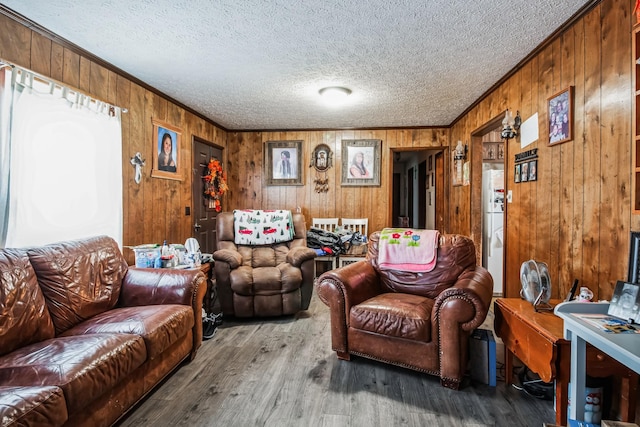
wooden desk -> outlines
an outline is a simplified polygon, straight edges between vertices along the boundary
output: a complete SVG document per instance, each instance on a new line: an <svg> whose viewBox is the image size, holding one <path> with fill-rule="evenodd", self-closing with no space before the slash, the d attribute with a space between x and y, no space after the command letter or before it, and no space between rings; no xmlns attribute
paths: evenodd
<svg viewBox="0 0 640 427"><path fill-rule="evenodd" d="M551 312L535 312L531 303L519 298L497 298L494 305L495 319L494 329L505 345L505 379L507 384L511 383L514 355L545 382L555 381L556 425L567 425L568 384L570 379L571 359L571 342L564 339L563 320ZM594 347L587 347L587 372L590 376L601 377L619 375L623 378L620 405L620 411L624 421L634 421L638 375ZM561 301L550 301L554 306Z"/></svg>

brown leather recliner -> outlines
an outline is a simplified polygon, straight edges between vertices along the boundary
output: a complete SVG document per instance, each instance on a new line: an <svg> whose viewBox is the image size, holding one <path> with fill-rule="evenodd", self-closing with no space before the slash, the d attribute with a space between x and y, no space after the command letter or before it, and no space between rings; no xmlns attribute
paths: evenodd
<svg viewBox="0 0 640 427"><path fill-rule="evenodd" d="M234 244L234 217L232 212L222 212L217 217L217 249L213 254L215 275L219 300L223 314L238 317L267 317L293 314L308 308L313 290L313 282L315 274L315 251L306 246L306 227L304 215L296 213L292 213L295 236L291 241L269 245L250 246Z"/></svg>
<svg viewBox="0 0 640 427"><path fill-rule="evenodd" d="M429 272L419 273L379 269L377 260L380 231L371 235L366 259L322 274L318 280L318 295L330 309L332 348L340 359L349 360L351 355L357 355L439 376L443 386L458 389L467 366L468 356L468 339L471 332L483 323L489 310L493 289L493 279L486 269L477 265L474 243L467 237L449 234L440 236L435 269Z"/></svg>

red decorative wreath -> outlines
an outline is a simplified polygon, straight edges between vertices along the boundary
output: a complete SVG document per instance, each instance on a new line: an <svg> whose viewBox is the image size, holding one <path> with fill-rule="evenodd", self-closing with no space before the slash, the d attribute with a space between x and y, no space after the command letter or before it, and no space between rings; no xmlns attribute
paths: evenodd
<svg viewBox="0 0 640 427"><path fill-rule="evenodd" d="M204 187L204 195L208 202L208 208L215 209L216 213L221 211L221 205L220 198L228 189L226 181L226 174L222 169L220 162L217 159L211 158L207 166L207 174L203 178L205 184Z"/></svg>

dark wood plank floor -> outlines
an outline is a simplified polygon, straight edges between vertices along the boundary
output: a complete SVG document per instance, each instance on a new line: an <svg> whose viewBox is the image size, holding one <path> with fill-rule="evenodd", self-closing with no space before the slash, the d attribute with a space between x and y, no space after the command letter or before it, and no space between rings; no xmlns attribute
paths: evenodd
<svg viewBox="0 0 640 427"><path fill-rule="evenodd" d="M437 377L361 358L353 358L351 362L339 361L331 350L328 308L314 296L309 310L292 317L242 321L226 319L213 338L203 343L195 360L182 366L121 422L120 426L364 426L525 426L540 427L544 422L553 424L555 419L553 402L534 398L500 381L496 388L467 381L467 385L458 391L442 388Z"/></svg>

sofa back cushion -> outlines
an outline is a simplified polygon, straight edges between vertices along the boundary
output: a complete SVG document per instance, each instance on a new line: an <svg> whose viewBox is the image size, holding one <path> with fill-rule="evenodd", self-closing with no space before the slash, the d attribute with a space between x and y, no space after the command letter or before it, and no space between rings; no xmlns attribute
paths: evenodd
<svg viewBox="0 0 640 427"><path fill-rule="evenodd" d="M41 247L27 249L27 251L41 287L55 327L57 335L87 319L112 308L117 304L123 279L128 269L127 264L115 240L105 235L86 239L56 243Z"/></svg>
<svg viewBox="0 0 640 427"><path fill-rule="evenodd" d="M454 285L460 275L466 270L476 266L476 255L475 246L472 240L466 236L454 234L442 234L439 239L435 266L432 271L417 273L408 271L390 270L380 270L378 264L378 248L381 232L377 231L370 236L368 250L367 259L378 272L384 285L392 291L419 295L431 298L435 298L444 290Z"/></svg>
<svg viewBox="0 0 640 427"><path fill-rule="evenodd" d="M35 272L25 251L17 249L2 249L0 253L0 356L7 354L20 347L54 337L54 327L41 290L38 284Z"/></svg>

